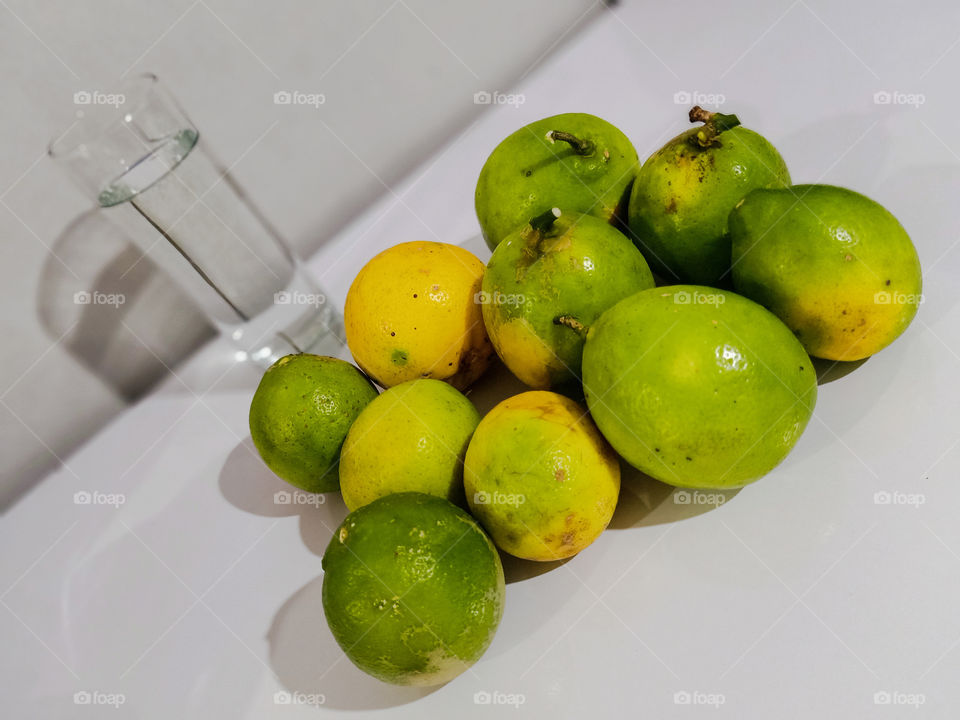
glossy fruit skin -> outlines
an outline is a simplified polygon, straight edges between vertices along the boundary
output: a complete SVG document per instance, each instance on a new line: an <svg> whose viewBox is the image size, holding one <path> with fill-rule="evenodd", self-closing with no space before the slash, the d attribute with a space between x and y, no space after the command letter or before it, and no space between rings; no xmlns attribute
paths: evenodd
<svg viewBox="0 0 960 720"><path fill-rule="evenodd" d="M791 328L811 355L835 361L859 360L882 350L903 333L915 315L922 300L921 268L915 247L899 222L880 204L852 190L826 185L799 185L789 189L753 191L729 216L733 245L733 280L735 289L771 310Z"/></svg>
<svg viewBox="0 0 960 720"><path fill-rule="evenodd" d="M510 370L523 382L533 388L544 389L579 382L584 334L554 321L561 317L569 317L588 327L609 307L630 294L654 286L653 277L645 260L628 238L607 223L591 216L563 213L545 234L536 233L529 225L507 236L494 252L483 278L483 315L488 334L498 354Z"/></svg>
<svg viewBox="0 0 960 720"><path fill-rule="evenodd" d="M364 374L350 363L335 358L308 354L298 354L281 357L264 374L252 399L249 414L249 424L252 440L263 460L274 473L291 484L308 492L330 492L339 490L337 466L341 447L352 423L366 405L377 397L377 390Z"/></svg>
<svg viewBox="0 0 960 720"><path fill-rule="evenodd" d="M441 381L424 378L400 384L383 392L366 407L352 425L342 448L339 468L341 493L347 508L353 510L389 493L415 491L435 495L463 505L463 458L469 441L481 417L471 401L450 385Z"/></svg>
<svg viewBox="0 0 960 720"><path fill-rule="evenodd" d="M727 223L730 210L749 192L757 188L782 187L790 184L790 177L785 162L775 148L762 136L746 128L738 126L720 133L716 144L706 148L699 147L695 141L699 127L692 128L667 143L643 164L632 187L628 212L629 226L634 240L655 272L668 282L716 284L729 275L731 249Z"/></svg>
<svg viewBox="0 0 960 720"><path fill-rule="evenodd" d="M477 299L485 265L468 250L445 243L416 241L399 244L383 251L370 260L356 276L346 298L344 317L347 342L357 364L384 388L421 377L442 380L461 390L469 386L486 368L493 352L483 324L480 306Z"/></svg>
<svg viewBox="0 0 960 720"><path fill-rule="evenodd" d="M573 556L593 542L607 526L616 507L620 484L620 468L617 456L603 438L581 405L559 394L543 391L531 391L506 399L491 410L480 423L469 446L465 460L464 485L470 509L502 550L518 557L539 561L553 561Z"/></svg>
<svg viewBox="0 0 960 720"><path fill-rule="evenodd" d="M499 555L488 537L468 514L440 497L410 492L387 495L350 513L334 533L322 559L324 574L322 599L325 616L336 641L356 667L381 680L392 684L425 686L443 684L461 673L477 661L492 641L502 615L505 593L504 577Z"/></svg>
<svg viewBox="0 0 960 720"><path fill-rule="evenodd" d="M778 465L793 447L812 415L817 391L816 374L803 348L786 326L760 306L736 294L701 286L686 285L655 288L632 295L604 313L588 333L583 362L584 387L588 408L604 436L628 463L658 480L675 486L699 488L736 488L755 481Z"/></svg>
<svg viewBox="0 0 960 720"><path fill-rule="evenodd" d="M627 137L614 126L598 117L582 113L567 113L540 119L518 130L506 138L494 149L481 170L475 193L475 208L484 238L492 251L509 233L524 225L532 218L556 206L570 212L586 213L610 222L626 199L626 194L639 166L637 153ZM576 154L570 145L562 141L552 142L545 137L549 131L564 131L595 144L593 153L583 156Z"/></svg>

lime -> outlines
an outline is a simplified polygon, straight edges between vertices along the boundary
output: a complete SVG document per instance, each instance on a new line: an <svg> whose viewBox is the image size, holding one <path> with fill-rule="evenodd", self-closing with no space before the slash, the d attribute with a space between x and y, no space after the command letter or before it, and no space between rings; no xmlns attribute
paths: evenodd
<svg viewBox="0 0 960 720"><path fill-rule="evenodd" d="M629 222L636 241L654 271L667 280L714 285L729 275L731 260L731 242L727 227L728 215L738 201L755 188L782 187L790 183L789 172L780 154L763 136L739 125L736 116L711 113L695 108L690 115L691 121L701 121L706 124L688 130L671 140L644 162L633 185L629 205Z"/></svg>
<svg viewBox="0 0 960 720"><path fill-rule="evenodd" d="M465 512L444 499L422 493L408 492L384 496L350 513L334 533L324 555L323 605L326 619L338 644L357 667L382 681L403 685L436 685L449 681L475 663L491 643L502 615L505 590L503 571L497 551L475 521Z"/></svg>
<svg viewBox="0 0 960 720"><path fill-rule="evenodd" d="M483 236L492 250L510 233L526 224L530 219L556 206L571 212L588 213L606 222L615 222L625 206L630 186L638 167L638 154L627 137L617 128L601 118L586 113L566 113L541 119L522 127L506 138L494 149L482 168L475 191L475 208Z"/></svg>
<svg viewBox="0 0 960 720"><path fill-rule="evenodd" d="M340 484L345 504L351 511L389 493L416 491L439 496L461 504L463 496L462 461L467 445L480 417L472 402L450 385L439 380L421 379L406 382L386 390L363 410L352 426L342 448L340 462Z"/></svg>
<svg viewBox="0 0 960 720"><path fill-rule="evenodd" d="M764 308L734 293L698 286L671 286L642 291L610 308L588 332L583 361L584 390L591 413L604 436L629 463L656 479L679 487L738 488L761 477L783 460L799 438L813 412L817 390L815 370L799 342L784 324Z"/></svg>
<svg viewBox="0 0 960 720"><path fill-rule="evenodd" d="M811 355L831 360L850 361L865 358L886 347L903 333L915 315L922 300L921 268L915 247L901 224L883 206L860 194L843 188L824 185L799 185L789 189L753 191L730 213L730 228L733 239L733 280L735 289L771 310L792 329Z"/></svg>
<svg viewBox="0 0 960 720"><path fill-rule="evenodd" d="M481 421L468 448L465 464L464 483L470 510L480 521L500 548L513 555L530 560L551 561L573 556L594 541L608 525L617 503L620 484L620 470L617 458L581 405L555 392L531 391L506 399L490 411Z"/></svg>
<svg viewBox="0 0 960 720"><path fill-rule="evenodd" d="M603 311L624 297L654 285L653 277L644 258L629 239L607 222L589 215L561 212L555 209L507 236L494 251L483 278L483 316L490 338L503 361L520 380L534 388L545 389L579 382L584 327L592 324Z"/></svg>
<svg viewBox="0 0 960 720"><path fill-rule="evenodd" d="M281 357L264 374L251 402L249 417L251 437L261 457L271 470L289 483L309 492L328 492L338 490L337 464L341 447L351 424L365 406L378 395L375 387L354 365L336 358L306 354Z"/></svg>
<svg viewBox="0 0 960 720"><path fill-rule="evenodd" d="M485 371L493 350L485 331L477 298L485 265L467 250L447 243L417 241L399 244L376 255L359 271L350 288L345 302L344 319L348 345L358 365L383 387L390 387L412 379L427 377L445 381L459 389L465 389Z"/></svg>

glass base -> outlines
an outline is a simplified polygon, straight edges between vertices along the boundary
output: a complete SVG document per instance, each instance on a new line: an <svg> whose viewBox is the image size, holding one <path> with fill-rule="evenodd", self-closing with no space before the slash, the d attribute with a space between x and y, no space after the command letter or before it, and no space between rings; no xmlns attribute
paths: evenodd
<svg viewBox="0 0 960 720"><path fill-rule="evenodd" d="M220 329L238 348L238 359L250 360L265 368L270 366L279 358L289 354L307 352L322 355L341 356L346 346L343 319L307 273L301 263L297 263L290 283L282 290L276 293L272 305L245 323L220 325Z"/></svg>

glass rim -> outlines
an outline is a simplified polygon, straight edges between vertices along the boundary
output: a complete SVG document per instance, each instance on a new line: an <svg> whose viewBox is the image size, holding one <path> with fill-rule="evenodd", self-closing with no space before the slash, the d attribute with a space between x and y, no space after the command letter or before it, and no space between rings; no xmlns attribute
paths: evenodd
<svg viewBox="0 0 960 720"><path fill-rule="evenodd" d="M102 139L116 126L125 122L125 117L141 108L153 91L160 87L158 75L150 72L143 72L125 79L114 89L115 93L124 96L125 113L87 114L80 115L61 133L48 142L47 155L55 161L68 157L82 146ZM131 99L133 104L126 105Z"/></svg>

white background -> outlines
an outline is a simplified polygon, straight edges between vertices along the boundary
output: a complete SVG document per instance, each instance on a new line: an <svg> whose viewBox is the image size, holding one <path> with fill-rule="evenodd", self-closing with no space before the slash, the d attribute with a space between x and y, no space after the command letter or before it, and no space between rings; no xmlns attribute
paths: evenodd
<svg viewBox="0 0 960 720"><path fill-rule="evenodd" d="M319 610L320 555L345 510L335 497L319 508L277 506L272 494L284 487L258 461L247 438L246 413L258 373L230 364L231 351L223 341L209 346L145 401L123 414L13 508L0 527L4 646L0 667L11 717L197 717L436 716L809 718L892 717L955 718L960 708L960 533L955 519L960 475L960 419L955 390L960 361L958 197L960 166L955 79L960 61L960 8L944 3L739 3L736 12L712 3L623 5L605 12L516 87L525 104L491 109L386 193L312 258L309 266L338 303L355 272L376 250L405 240L441 238L482 251L472 210L473 183L487 154L502 137L528 121L557 111L582 110L602 115L626 131L644 157L685 126L677 91L722 94L723 106L777 144L796 182L828 182L852 187L884 203L911 232L923 264L925 301L908 333L881 354L821 386L815 417L790 458L771 475L719 504L683 504L667 485L628 477L612 527L590 548L558 568L508 562L507 608L492 648L472 670L434 692L392 688L366 677L341 657ZM473 396L481 407L518 388L502 375L489 377ZM118 709L74 705L74 692L123 693L126 703ZM75 505L77 490L123 493L123 507ZM276 705L277 691L323 695L322 709ZM523 697L522 708L475 704L478 691ZM918 106L874 103L878 91L921 94ZM273 185L268 204L305 202Z"/></svg>

